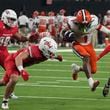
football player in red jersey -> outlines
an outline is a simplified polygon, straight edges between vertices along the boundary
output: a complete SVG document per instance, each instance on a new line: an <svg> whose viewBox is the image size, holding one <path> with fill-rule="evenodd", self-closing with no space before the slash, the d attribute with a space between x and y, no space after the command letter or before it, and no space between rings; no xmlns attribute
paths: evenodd
<svg viewBox="0 0 110 110"><path fill-rule="evenodd" d="M34 39L38 37L39 36L35 36L38 34L33 34L33 33L28 35L28 37L26 37L22 35L18 32L17 19L17 15L15 11L11 9L7 9L4 11L3 12L1 16L0 25L0 65L5 69L4 65L6 57L9 55L7 48L8 45L11 39L16 39L16 40L24 42L28 40L34 42L32 41L33 37ZM18 97L13 94L11 94L10 98L12 98L16 99Z"/></svg>
<svg viewBox="0 0 110 110"><path fill-rule="evenodd" d="M29 79L29 75L27 71L23 68L29 66L30 66L34 64L38 64L38 63L46 61L48 59L56 59L60 61L62 61L62 56L60 55L56 55L57 47L57 43L50 37L45 37L40 40L39 44L34 44L20 50L19 50L15 53L9 55L5 60L5 65L6 71L4 77L0 81L0 85L6 85L6 88L5 93L3 99L2 105L2 109L6 109L10 108L8 106L8 102L10 94L12 93L14 89L20 75L21 75L24 80L27 81Z"/></svg>
<svg viewBox="0 0 110 110"><path fill-rule="evenodd" d="M5 69L4 65L4 61L9 54L7 48L8 45L11 39L16 39L20 41L27 41L30 36L28 38L24 36L23 36L18 32L17 19L17 15L15 11L11 9L7 9L2 13L0 23L0 65Z"/></svg>
<svg viewBox="0 0 110 110"><path fill-rule="evenodd" d="M0 25L0 65L5 69L4 65L6 57L9 55L7 48L8 45L11 39L16 39L20 41L25 41L29 40L28 38L31 37L30 38L33 36L29 36L27 39L26 37L22 36L19 32L18 34L17 19L17 15L15 11L11 9L7 9L4 11L3 12L1 16ZM13 96L12 94L11 98Z"/></svg>
<svg viewBox="0 0 110 110"><path fill-rule="evenodd" d="M91 90L91 91L95 91L98 85L99 85L99 81L93 79L92 74L95 74L97 70L97 66L96 64L97 60L96 53L92 44L92 39L94 36L94 31L97 30L101 31L107 34L108 35L110 35L110 30L105 27L106 26L101 25L98 21L98 17L95 15L91 15L89 11L85 9L80 9L82 10L79 10L73 18L73 19L68 20L69 30L62 30L62 36L64 36L65 41L70 42L72 42L72 47L73 51L82 61L83 65L81 66L78 65L73 63L72 66L72 76L75 81L78 77L78 73L82 71L83 72L84 72L87 78L89 86Z"/></svg>

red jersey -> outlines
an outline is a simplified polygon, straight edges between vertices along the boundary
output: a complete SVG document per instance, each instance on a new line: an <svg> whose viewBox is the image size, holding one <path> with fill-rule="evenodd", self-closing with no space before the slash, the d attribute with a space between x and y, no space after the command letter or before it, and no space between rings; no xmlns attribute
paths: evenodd
<svg viewBox="0 0 110 110"><path fill-rule="evenodd" d="M8 55L8 56L5 61L5 67L6 71L4 76L3 79L5 82L7 84L9 80L11 75L13 74L20 75L20 73L15 64L15 60L16 56L22 52L27 51L29 52L29 57L23 60L23 67L32 66L30 65L37 64L46 60L48 59L44 56L43 55L41 51L39 49L37 45L32 45L27 48L22 49L18 51L15 53Z"/></svg>
<svg viewBox="0 0 110 110"><path fill-rule="evenodd" d="M17 27L6 28L6 27L2 21L0 21L0 49L5 47L8 46L10 40L17 31L18 33L18 27L16 26Z"/></svg>
<svg viewBox="0 0 110 110"><path fill-rule="evenodd" d="M10 55L9 54L9 58L8 56L5 62L7 63L5 64L6 70L13 68L16 68L15 61L16 56L22 52L24 51L28 51L29 53L29 57L23 60L23 67L32 66L30 65L37 64L46 60L48 59L43 55L41 50L39 49L38 45L32 45L28 47L17 51L17 52Z"/></svg>
<svg viewBox="0 0 110 110"><path fill-rule="evenodd" d="M15 27L10 28L5 26L5 25L1 20L0 22L0 64L5 70L4 66L5 60L9 54L7 49L8 43L9 45L10 40L13 36L18 30L17 26Z"/></svg>

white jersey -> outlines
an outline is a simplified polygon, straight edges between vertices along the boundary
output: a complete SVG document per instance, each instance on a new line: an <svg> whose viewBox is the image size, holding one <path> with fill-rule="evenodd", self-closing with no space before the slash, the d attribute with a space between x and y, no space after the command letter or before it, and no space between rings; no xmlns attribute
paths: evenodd
<svg viewBox="0 0 110 110"><path fill-rule="evenodd" d="M38 16L39 20L39 25L47 25L48 21L48 17L46 16Z"/></svg>
<svg viewBox="0 0 110 110"><path fill-rule="evenodd" d="M68 29L68 17L63 15L57 15L57 23L58 29L58 33L60 33L62 29Z"/></svg>
<svg viewBox="0 0 110 110"><path fill-rule="evenodd" d="M56 20L55 16L48 16L47 18L49 26L50 25L55 25L56 24Z"/></svg>
<svg viewBox="0 0 110 110"><path fill-rule="evenodd" d="M104 17L103 24L104 25L108 27L109 29L110 27L110 16L105 15Z"/></svg>
<svg viewBox="0 0 110 110"><path fill-rule="evenodd" d="M58 23L62 23L65 16L63 15L57 15L57 19Z"/></svg>
<svg viewBox="0 0 110 110"><path fill-rule="evenodd" d="M24 26L28 24L29 24L29 18L25 15L21 15L21 17L20 15L18 19L19 25L24 25Z"/></svg>
<svg viewBox="0 0 110 110"><path fill-rule="evenodd" d="M93 15L91 15L92 19L92 20L91 24L87 27L86 31L82 33L79 28L79 27L76 23L76 17L74 17L69 20L68 19L68 23L69 25L71 30L75 33L77 33L75 34L80 36L80 41L78 42L82 45L87 45L91 43L94 31L99 27L99 24L97 16Z"/></svg>
<svg viewBox="0 0 110 110"><path fill-rule="evenodd" d="M38 27L39 20L37 16L36 18L29 18L29 29L32 31L36 31Z"/></svg>

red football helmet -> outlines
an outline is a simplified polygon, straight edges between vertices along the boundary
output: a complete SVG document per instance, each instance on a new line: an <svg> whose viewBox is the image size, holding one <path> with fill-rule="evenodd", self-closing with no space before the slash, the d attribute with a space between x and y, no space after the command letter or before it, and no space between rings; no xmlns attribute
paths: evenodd
<svg viewBox="0 0 110 110"><path fill-rule="evenodd" d="M90 12L85 9L82 9L78 11L76 15L76 20L77 22L82 24L86 24L90 23L92 19L90 13Z"/></svg>

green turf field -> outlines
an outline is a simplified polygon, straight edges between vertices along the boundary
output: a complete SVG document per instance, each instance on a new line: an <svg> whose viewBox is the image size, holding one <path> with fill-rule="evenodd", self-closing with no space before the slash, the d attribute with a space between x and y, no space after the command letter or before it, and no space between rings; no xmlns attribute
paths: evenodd
<svg viewBox="0 0 110 110"><path fill-rule="evenodd" d="M20 97L16 100L11 99L9 103L10 110L110 110L110 95L107 96L109 97L103 97L102 94L102 90L105 83L110 74L110 56L109 54L102 59L98 62L98 69L97 74L94 75L94 79L96 79L100 80L100 84L96 91L91 93L88 83L84 74L85 73L80 73L77 81L73 81L71 77L71 69L70 65L74 62L78 64L82 64L81 63L80 59L70 52L59 52L63 54L64 60L63 62L51 61L44 62L40 64L35 65L31 67L27 68L27 70L30 74L30 80L26 82L24 82L20 77L20 79L16 87L15 92L15 93ZM2 102L2 97L4 89L4 87L1 87L0 94L1 95L0 99ZM4 70L0 69L1 77L3 71Z"/></svg>

